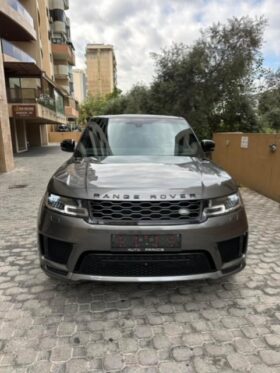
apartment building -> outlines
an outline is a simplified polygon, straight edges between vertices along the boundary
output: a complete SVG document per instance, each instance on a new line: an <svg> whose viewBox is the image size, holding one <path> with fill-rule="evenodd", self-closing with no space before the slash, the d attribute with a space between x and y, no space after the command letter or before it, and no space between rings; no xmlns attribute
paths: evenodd
<svg viewBox="0 0 280 373"><path fill-rule="evenodd" d="M73 76L74 92L74 96L75 98L79 103L80 104L84 101L87 95L87 85L86 76L84 70L80 69L73 69Z"/></svg>
<svg viewBox="0 0 280 373"><path fill-rule="evenodd" d="M116 85L116 60L114 50L112 45L98 44L88 44L86 50L87 77L88 85L88 93L94 97L103 97L113 92Z"/></svg>
<svg viewBox="0 0 280 373"><path fill-rule="evenodd" d="M13 153L27 151L29 146L39 146L48 144L48 132L47 125L66 124L65 106L69 105L68 94L55 83L55 69L51 36L52 34L51 25L52 21L49 6L49 0L0 0L0 172L8 171L14 168Z"/></svg>
<svg viewBox="0 0 280 373"><path fill-rule="evenodd" d="M67 99L65 111L68 123L71 124L77 121L79 113L78 112L78 103L75 99L74 96L73 75L72 68L75 64L75 60L74 47L71 40L70 18L66 16L66 12L69 8L69 0L49 0L51 23L51 34L52 50L54 69L54 76L56 85L64 92L67 97Z"/></svg>

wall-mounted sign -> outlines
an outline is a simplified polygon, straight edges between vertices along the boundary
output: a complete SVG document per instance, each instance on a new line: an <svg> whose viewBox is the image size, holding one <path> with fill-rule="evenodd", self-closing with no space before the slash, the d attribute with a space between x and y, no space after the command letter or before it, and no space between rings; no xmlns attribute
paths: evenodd
<svg viewBox="0 0 280 373"><path fill-rule="evenodd" d="M249 139L248 136L242 136L241 139L241 148L248 148Z"/></svg>
<svg viewBox="0 0 280 373"><path fill-rule="evenodd" d="M32 118L36 117L36 105L13 105L13 116L17 118Z"/></svg>

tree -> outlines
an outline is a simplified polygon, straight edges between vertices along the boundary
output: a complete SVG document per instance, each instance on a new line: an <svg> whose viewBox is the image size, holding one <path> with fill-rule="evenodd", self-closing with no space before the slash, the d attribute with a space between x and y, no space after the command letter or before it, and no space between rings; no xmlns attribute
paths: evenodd
<svg viewBox="0 0 280 373"><path fill-rule="evenodd" d="M143 85L138 84L133 87L127 94L122 94L121 90L116 88L113 93L108 95L103 98L98 97L96 98L89 96L81 106L80 113L80 121L85 124L88 118L96 115L109 114L121 114L125 113L129 114L138 113L145 113L149 112L150 99L149 98L149 89Z"/></svg>
<svg viewBox="0 0 280 373"><path fill-rule="evenodd" d="M98 97L94 97L90 95L89 95L84 102L80 106L79 119L80 123L84 124L87 123L88 119L89 118L93 116L100 115L104 113L104 109L106 104L106 98Z"/></svg>
<svg viewBox="0 0 280 373"><path fill-rule="evenodd" d="M120 114L124 113L127 105L127 101L126 96L122 95L119 95L121 96L111 98L107 101L105 107L104 105L104 110L103 114L111 114L115 115L116 114Z"/></svg>
<svg viewBox="0 0 280 373"><path fill-rule="evenodd" d="M263 129L266 131L276 130L280 131L280 69L275 72L271 72L267 75L266 79L267 83L267 90L263 92L259 95L259 99L258 110Z"/></svg>
<svg viewBox="0 0 280 373"><path fill-rule="evenodd" d="M225 24L215 24L201 33L200 37L193 45L175 44L170 48L164 50L159 54L154 54L156 71L154 79L150 87L139 84L135 85L128 93L123 94L117 90L112 94L103 99L95 99L89 98L82 107L81 117L83 120L88 116L100 114L143 113L181 116L187 119L201 137L211 137L213 132L220 131L238 131L255 132L260 130L260 123L255 103L256 89L255 81L263 74L261 50L263 33L266 22L263 18L256 18L243 17L229 19ZM273 111L268 113L260 106L259 110L262 120L275 128L278 114L279 101L275 101ZM272 79L274 86L276 81L280 82L280 74ZM268 102L265 95L262 100Z"/></svg>
<svg viewBox="0 0 280 373"><path fill-rule="evenodd" d="M124 111L124 113L131 114L135 113L142 114L147 114L150 112L151 108L150 93L149 88L141 84L137 84L139 85L136 85L127 93L126 98L126 107Z"/></svg>
<svg viewBox="0 0 280 373"><path fill-rule="evenodd" d="M151 94L154 112L162 111L167 114L181 115L190 121L201 136L209 136L215 131L224 130L224 124L227 119L227 127L243 131L245 120L249 116L250 120L245 129L255 131L258 127L257 117L253 113L251 98L253 91L254 81L261 72L262 60L260 52L262 41L263 30L266 23L263 18L253 19L246 17L239 18L233 18L225 24L215 24L201 34L201 38L191 47L183 44L174 46L158 55L155 55L156 67L156 77L151 87Z"/></svg>

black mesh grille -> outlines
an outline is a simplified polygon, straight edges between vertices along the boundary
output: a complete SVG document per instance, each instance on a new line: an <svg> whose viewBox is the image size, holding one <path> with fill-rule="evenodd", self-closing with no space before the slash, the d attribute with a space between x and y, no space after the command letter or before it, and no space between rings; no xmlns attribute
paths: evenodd
<svg viewBox="0 0 280 373"><path fill-rule="evenodd" d="M97 224L99 223L108 224L129 224L133 225L142 224L149 224L153 223L158 224L188 224L200 222L202 214L202 200L160 201L120 201L92 200L88 202L90 217L90 222ZM180 209L185 209L187 213L186 215L178 213Z"/></svg>
<svg viewBox="0 0 280 373"><path fill-rule="evenodd" d="M48 259L55 262L62 264L66 264L70 255L72 248L72 244L63 241L55 240L50 238L44 237L44 256Z"/></svg>
<svg viewBox="0 0 280 373"><path fill-rule="evenodd" d="M224 241L218 243L218 249L221 256L223 262L227 262L240 258L242 255L243 245L243 241L247 238L242 236L230 240Z"/></svg>
<svg viewBox="0 0 280 373"><path fill-rule="evenodd" d="M160 254L149 254L135 253L131 254L123 253L114 254L108 253L88 253L82 256L78 262L75 271L76 273L101 276L135 277L156 276L175 276L197 274L206 273L214 271L215 267L211 257L207 252L198 252L194 253L184 253L168 254L164 253Z"/></svg>

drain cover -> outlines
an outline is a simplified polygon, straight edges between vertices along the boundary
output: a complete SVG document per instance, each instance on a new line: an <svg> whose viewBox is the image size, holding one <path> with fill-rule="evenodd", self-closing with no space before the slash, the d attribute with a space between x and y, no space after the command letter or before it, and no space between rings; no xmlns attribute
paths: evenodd
<svg viewBox="0 0 280 373"><path fill-rule="evenodd" d="M20 189L25 188L29 185L27 184L19 184L10 186L9 187L8 189Z"/></svg>

